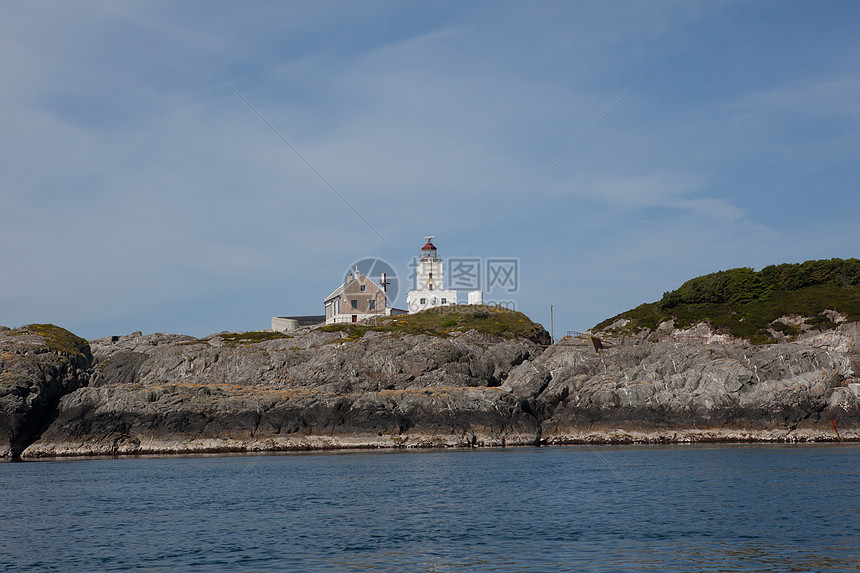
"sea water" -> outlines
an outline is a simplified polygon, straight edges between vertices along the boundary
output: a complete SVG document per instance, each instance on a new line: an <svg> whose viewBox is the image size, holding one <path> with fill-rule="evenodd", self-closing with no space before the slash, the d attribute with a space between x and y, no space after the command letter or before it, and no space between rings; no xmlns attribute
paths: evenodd
<svg viewBox="0 0 860 573"><path fill-rule="evenodd" d="M643 571L860 571L860 444L835 444L790 446L559 447L391 452L314 453L255 456L44 461L0 464L0 571L266 572L271 571L589 571L602 572Z"/></svg>

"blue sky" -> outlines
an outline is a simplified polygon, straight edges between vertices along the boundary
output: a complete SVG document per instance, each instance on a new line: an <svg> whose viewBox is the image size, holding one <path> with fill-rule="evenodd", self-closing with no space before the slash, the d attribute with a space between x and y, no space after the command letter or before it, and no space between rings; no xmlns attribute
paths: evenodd
<svg viewBox="0 0 860 573"><path fill-rule="evenodd" d="M860 255L860 34L860 3L852 2L296 2L79 2L8 3L0 28L0 325L53 322L89 339L139 330L193 334L268 328L271 316L322 313L322 298L337 287L348 265L369 255L387 260L405 277L425 235L434 233L441 257L518 258L519 292L487 294L486 299L514 299L518 309L549 327L549 306L554 305L555 333L583 329L643 302L652 302L693 276L728 268ZM374 228L368 226L224 83L229 82ZM479 239L479 234L599 115L596 123ZM601 112L632 83L632 87L601 117Z"/></svg>

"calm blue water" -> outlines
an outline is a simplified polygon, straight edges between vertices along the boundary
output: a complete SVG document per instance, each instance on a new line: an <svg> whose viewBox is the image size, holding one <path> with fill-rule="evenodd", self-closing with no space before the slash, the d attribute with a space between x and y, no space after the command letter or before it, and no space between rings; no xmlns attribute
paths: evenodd
<svg viewBox="0 0 860 573"><path fill-rule="evenodd" d="M61 461L0 464L0 571L250 572L255 571L732 571L860 571L860 445L784 446L519 448L490 450Z"/></svg>

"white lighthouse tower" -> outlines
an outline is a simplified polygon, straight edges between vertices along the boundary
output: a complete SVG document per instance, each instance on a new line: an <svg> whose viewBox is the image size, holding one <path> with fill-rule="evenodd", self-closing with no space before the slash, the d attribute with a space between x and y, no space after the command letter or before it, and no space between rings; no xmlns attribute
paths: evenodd
<svg viewBox="0 0 860 573"><path fill-rule="evenodd" d="M407 296L408 313L415 313L430 308L457 304L457 291L453 289L444 289L442 260L437 255L437 249L432 243L433 235L425 237L428 242L421 248L421 255L417 264L415 289L408 291Z"/></svg>

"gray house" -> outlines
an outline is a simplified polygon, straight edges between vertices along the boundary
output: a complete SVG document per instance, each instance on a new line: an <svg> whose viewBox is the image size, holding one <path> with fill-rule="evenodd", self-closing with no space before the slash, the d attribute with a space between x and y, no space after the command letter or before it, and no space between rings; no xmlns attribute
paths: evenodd
<svg viewBox="0 0 860 573"><path fill-rule="evenodd" d="M346 282L327 297L324 302L325 308L325 320L326 324L355 322L375 316L392 314L386 307L386 294L381 286L357 270L348 275Z"/></svg>

